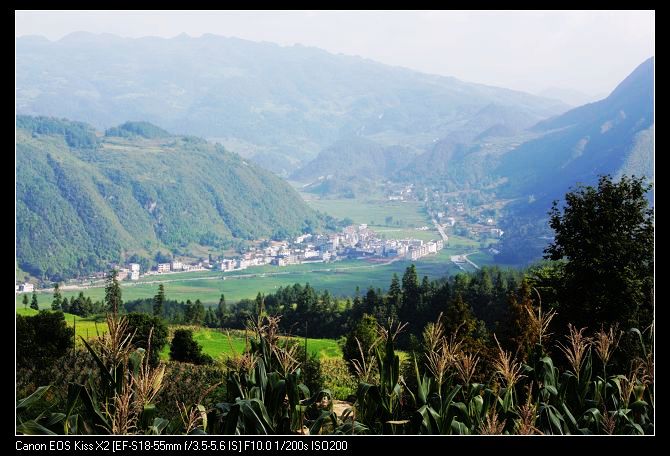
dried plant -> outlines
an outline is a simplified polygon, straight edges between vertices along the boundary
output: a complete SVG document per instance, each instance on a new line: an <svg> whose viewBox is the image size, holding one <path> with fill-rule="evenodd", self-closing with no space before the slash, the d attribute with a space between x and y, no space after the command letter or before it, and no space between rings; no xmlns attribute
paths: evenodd
<svg viewBox="0 0 670 456"><path fill-rule="evenodd" d="M135 393L134 401L136 409L139 411L147 404L151 403L160 391L165 373L165 365L161 364L155 368L151 368L149 363L151 348L151 343L153 332L153 327L149 333L147 348L137 375L131 374L131 386Z"/></svg>
<svg viewBox="0 0 670 456"><path fill-rule="evenodd" d="M206 413L204 407L200 405L188 407L182 402L177 401L177 405L183 425L184 430L184 434L188 434L198 427L206 428Z"/></svg>
<svg viewBox="0 0 670 456"><path fill-rule="evenodd" d="M605 366L606 366L612 354L618 345L623 332L618 330L618 325L609 328L607 332L602 328L596 333L593 339L593 345L596 353Z"/></svg>
<svg viewBox="0 0 670 456"><path fill-rule="evenodd" d="M532 404L532 384L528 386L526 403L518 408L518 413L520 418L515 425L516 433L520 435L532 435L543 434L535 425L537 414L537 404Z"/></svg>
<svg viewBox="0 0 670 456"><path fill-rule="evenodd" d="M443 313L440 313L435 323L429 322L426 326L423 331L423 336L424 342L427 347L429 351L436 351L444 335L444 327L441 321Z"/></svg>
<svg viewBox="0 0 670 456"><path fill-rule="evenodd" d="M602 415L602 422L603 430L606 434L610 435L614 434L616 427L616 423L615 412L608 412L606 407Z"/></svg>
<svg viewBox="0 0 670 456"><path fill-rule="evenodd" d="M123 393L115 395L112 403L112 407L107 403L104 404L104 413L109 417L110 429L107 430L111 433L119 435L132 434L136 428L137 418L137 413L132 403L133 391L129 388L124 388Z"/></svg>
<svg viewBox="0 0 670 456"><path fill-rule="evenodd" d="M469 354L461 353L456 359L455 366L459 377L466 385L470 384L471 380L475 373L476 367L479 361L479 358L477 354Z"/></svg>
<svg viewBox="0 0 670 456"><path fill-rule="evenodd" d="M638 382L637 373L635 370L632 370L628 376L622 376L621 379L620 398L625 408L627 408L629 401L634 389Z"/></svg>
<svg viewBox="0 0 670 456"><path fill-rule="evenodd" d="M376 330L382 341L386 343L390 337L393 342L401 332L407 327L408 323L404 323L396 322L391 318L389 318L386 326L383 326L376 322Z"/></svg>
<svg viewBox="0 0 670 456"><path fill-rule="evenodd" d="M538 306L537 313L530 307L526 307L529 316L530 326L530 333L535 340L540 344L543 344L551 335L548 331L549 324L556 314L555 309L548 312L542 312L541 306Z"/></svg>
<svg viewBox="0 0 670 456"><path fill-rule="evenodd" d="M294 372L300 366L300 362L297 358L297 353L299 350L299 345L294 343L292 345L287 337L283 347L278 344L272 345L270 346L280 366L283 375L285 376Z"/></svg>
<svg viewBox="0 0 670 456"><path fill-rule="evenodd" d="M134 333L130 335L127 331L128 322L125 317L119 317L109 313L106 318L109 331L97 336L96 341L97 345L100 350L99 357L114 366L127 362L130 354L135 350L131 343Z"/></svg>
<svg viewBox="0 0 670 456"><path fill-rule="evenodd" d="M361 357L358 359L352 359L351 361L359 381L367 383L371 382L373 379L375 374L374 369L374 363L365 361L370 358L375 349L377 344L381 341L381 338L377 338L371 345L367 354L363 351L362 345L359 339L355 337Z"/></svg>
<svg viewBox="0 0 670 456"><path fill-rule="evenodd" d="M485 420L483 424L480 428L480 435L501 435L504 428L506 424L506 419L499 423L497 411L493 406L487 415Z"/></svg>
<svg viewBox="0 0 670 456"><path fill-rule="evenodd" d="M429 369L434 376L439 386L443 384L445 375L448 373L451 368L456 366L456 362L462 351L462 341L456 341L456 335L452 335L449 339L442 337L437 351L432 351L426 354L428 361L428 365Z"/></svg>
<svg viewBox="0 0 670 456"><path fill-rule="evenodd" d="M566 337L569 343L567 347L559 342L558 345L561 350L565 355L572 368L575 375L579 379L581 368L592 342L590 338L584 336L583 333L586 328L582 328L578 330L571 324L568 324L569 333Z"/></svg>
<svg viewBox="0 0 670 456"><path fill-rule="evenodd" d="M639 375L639 380L646 386L653 386L654 382L654 359L653 352L648 352L645 357L640 357L635 360L634 369Z"/></svg>
<svg viewBox="0 0 670 456"><path fill-rule="evenodd" d="M229 331L226 331L228 342L230 348L229 352L230 354L225 358L224 363L227 368L234 371L242 373L250 373L254 368L258 359L254 352L249 350L249 343L246 339L244 352L240 355L235 349L233 343L233 339Z"/></svg>
<svg viewBox="0 0 670 456"><path fill-rule="evenodd" d="M511 352L507 352L503 350L497 338L494 333L494 338L498 347L498 357L493 361L493 365L498 375L505 380L505 383L508 388L513 388L520 378L524 377L526 376L520 373L522 369L522 364L516 361L516 358L513 358Z"/></svg>

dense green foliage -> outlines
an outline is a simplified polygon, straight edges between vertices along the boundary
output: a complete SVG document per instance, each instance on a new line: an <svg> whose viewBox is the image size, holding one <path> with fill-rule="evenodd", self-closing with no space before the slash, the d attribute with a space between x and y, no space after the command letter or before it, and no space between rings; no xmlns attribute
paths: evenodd
<svg viewBox="0 0 670 456"><path fill-rule="evenodd" d="M184 137L148 139L138 136L130 138L105 137L94 151L68 146L62 133L35 135L20 125L50 123L50 119L20 117L17 132L17 185L16 189L17 243L17 261L22 269L40 278L62 278L106 269L109 262L124 262L135 255L151 257L161 248L187 250L191 243L223 248L240 239L256 239L270 236L282 228L286 234L293 235L320 226L316 213L307 207L293 189L271 173L258 168L220 146L199 139Z"/></svg>
<svg viewBox="0 0 670 456"><path fill-rule="evenodd" d="M347 334L345 343L342 349L343 353L343 357L349 364L350 372L355 372L356 364L360 365L371 362L369 355L374 346L377 342L376 321L374 317L370 315L364 314L361 320L356 325L351 332Z"/></svg>
<svg viewBox="0 0 670 456"><path fill-rule="evenodd" d="M127 122L117 127L110 128L105 131L105 136L114 136L127 138L134 136L140 136L149 139L170 137L171 135L166 131L148 122L141 121L143 122Z"/></svg>
<svg viewBox="0 0 670 456"><path fill-rule="evenodd" d="M106 280L105 293L105 298L104 300L107 311L116 314L121 310L123 305L120 285L118 279L118 271L114 269L109 272Z"/></svg>
<svg viewBox="0 0 670 456"><path fill-rule="evenodd" d="M211 364L213 361L211 357L202 353L202 348L193 338L193 334L192 330L183 329L179 329L175 331L170 347L170 359L177 361L193 363L194 364Z"/></svg>
<svg viewBox="0 0 670 456"><path fill-rule="evenodd" d="M83 148L85 149L94 148L100 143L93 128L86 123L41 116L37 117L25 116L21 115L16 117L16 125L17 129L23 130L31 134L32 138L38 139L42 136L57 136L62 137L68 146L74 148Z"/></svg>
<svg viewBox="0 0 670 456"><path fill-rule="evenodd" d="M57 282L54 286L54 291L52 304L51 308L55 311L64 310L62 307L62 296L60 292L59 285Z"/></svg>
<svg viewBox="0 0 670 456"><path fill-rule="evenodd" d="M550 225L556 234L554 242L545 250L547 258L566 261L557 266L554 274L560 276L560 284L557 290L558 320L564 324L570 322L580 327L596 324L608 326L618 324L625 328L647 328L653 321L654 279L654 217L645 195L651 187L644 184L644 178L624 178L615 183L610 176L601 176L597 187L581 186L566 195L564 208L560 209L556 201L552 208Z"/></svg>
<svg viewBox="0 0 670 456"><path fill-rule="evenodd" d="M67 326L62 312L56 312L40 311L37 315L30 317L16 315L16 366L18 370L24 368L33 370L35 378L43 384L49 382L50 378L43 376L51 365L73 348L74 340L74 330Z"/></svg>
<svg viewBox="0 0 670 456"><path fill-rule="evenodd" d="M132 335L132 344L137 348L141 348L147 351L149 365L153 367L157 367L160 357L160 353L168 341L168 329L166 324L163 319L143 313L129 313L126 317L128 323L125 334Z"/></svg>
<svg viewBox="0 0 670 456"><path fill-rule="evenodd" d="M39 310L39 307L37 295L34 291L32 294L30 308L35 310Z"/></svg>

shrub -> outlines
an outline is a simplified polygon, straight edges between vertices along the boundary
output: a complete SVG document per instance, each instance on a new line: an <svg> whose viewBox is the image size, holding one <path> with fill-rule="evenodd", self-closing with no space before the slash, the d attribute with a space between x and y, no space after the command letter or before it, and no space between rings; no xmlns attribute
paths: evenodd
<svg viewBox="0 0 670 456"><path fill-rule="evenodd" d="M193 330L181 329L176 330L170 346L170 359L176 361L187 362L195 364L212 364L213 360L209 355L202 353L202 348L193 338Z"/></svg>

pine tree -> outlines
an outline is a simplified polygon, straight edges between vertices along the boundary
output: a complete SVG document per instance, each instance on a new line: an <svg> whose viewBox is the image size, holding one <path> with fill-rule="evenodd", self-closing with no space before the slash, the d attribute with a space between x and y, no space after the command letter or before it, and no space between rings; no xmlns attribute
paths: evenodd
<svg viewBox="0 0 670 456"><path fill-rule="evenodd" d="M208 308L205 314L204 323L205 327L216 327L217 325L217 320L211 308Z"/></svg>
<svg viewBox="0 0 670 456"><path fill-rule="evenodd" d="M261 316L264 312L264 296L259 292L255 300L256 308L257 315Z"/></svg>
<svg viewBox="0 0 670 456"><path fill-rule="evenodd" d="M36 293L34 291L32 294L32 298L31 302L30 307L35 310L39 310L38 302Z"/></svg>
<svg viewBox="0 0 670 456"><path fill-rule="evenodd" d="M224 324L224 320L226 312L226 303L224 294L221 294L221 296L217 306L216 313L216 318L218 322L218 326L223 329Z"/></svg>
<svg viewBox="0 0 670 456"><path fill-rule="evenodd" d="M204 306L198 298L195 303L194 310L194 314L193 323L197 325L202 325L205 317L205 310Z"/></svg>
<svg viewBox="0 0 670 456"><path fill-rule="evenodd" d="M194 322L194 307L190 299L189 298L186 302L184 310L184 323L186 324L190 324Z"/></svg>
<svg viewBox="0 0 670 456"><path fill-rule="evenodd" d="M162 316L163 312L163 306L165 299L164 284L160 283L158 293L154 296L153 309L153 315L158 317Z"/></svg>
<svg viewBox="0 0 670 456"><path fill-rule="evenodd" d="M398 275L394 272L392 279L389 289L388 294L388 298L389 308L396 313L402 304L402 291L400 285L400 281Z"/></svg>
<svg viewBox="0 0 670 456"><path fill-rule="evenodd" d="M24 308L28 309L29 299L26 293L25 295L24 293L22 301L24 306Z"/></svg>
<svg viewBox="0 0 670 456"><path fill-rule="evenodd" d="M52 310L57 311L62 310L62 296L59 289L59 285L57 282L54 287L54 292L53 296L54 298L52 302Z"/></svg>
<svg viewBox="0 0 670 456"><path fill-rule="evenodd" d="M415 266L413 263L406 270L402 279L402 286L403 294L402 305L398 313L401 321L408 321L412 318L419 306L420 302L420 288Z"/></svg>
<svg viewBox="0 0 670 456"><path fill-rule="evenodd" d="M105 290L105 304L108 310L114 314L118 313L119 309L122 309L122 297L120 285L117 278L118 274L118 270L112 269L107 278Z"/></svg>
<svg viewBox="0 0 670 456"><path fill-rule="evenodd" d="M67 297L65 297L62 302L61 304L61 308L64 313L69 313L70 311L70 304Z"/></svg>

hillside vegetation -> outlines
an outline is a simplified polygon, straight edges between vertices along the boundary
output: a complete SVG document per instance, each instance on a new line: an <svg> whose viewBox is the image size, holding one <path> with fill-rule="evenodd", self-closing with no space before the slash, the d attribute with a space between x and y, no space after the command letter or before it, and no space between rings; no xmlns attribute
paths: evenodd
<svg viewBox="0 0 670 456"><path fill-rule="evenodd" d="M261 169L222 147L194 137L166 136L157 127L142 123L129 123L111 130L107 136L96 136L93 128L81 123L49 118L18 116L17 121L17 185L16 189L17 237L17 258L19 268L36 276L53 278L103 269L108 262L118 261L135 253L150 253L159 248L185 248L191 243L222 247L237 239L254 239L271 236L276 232L297 234L319 224L316 212L307 207L291 187L273 174Z"/></svg>

